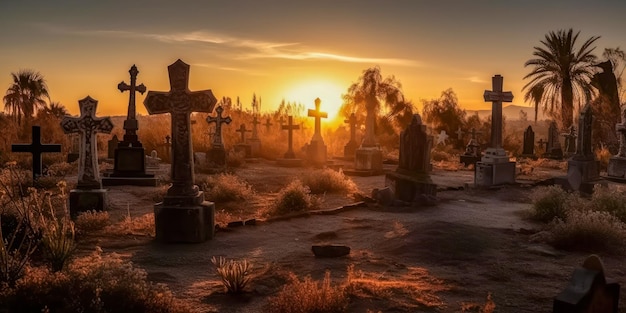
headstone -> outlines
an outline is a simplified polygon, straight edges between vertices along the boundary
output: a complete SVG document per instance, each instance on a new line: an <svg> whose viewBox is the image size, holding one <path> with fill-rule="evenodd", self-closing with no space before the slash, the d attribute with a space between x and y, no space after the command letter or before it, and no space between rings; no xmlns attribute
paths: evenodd
<svg viewBox="0 0 626 313"><path fill-rule="evenodd" d="M370 176L382 174L383 166L382 167L383 161L382 151L379 146L375 135L376 121L376 117L377 113L376 108L377 100L373 99L367 99L365 102L366 109L365 132L364 137L360 146L356 151L355 156L355 165L354 170L345 170L344 173L348 175L363 176Z"/></svg>
<svg viewBox="0 0 626 313"><path fill-rule="evenodd" d="M441 145L441 144L445 145L447 144L447 140L449 137L445 130L441 130L440 134L437 137L437 145Z"/></svg>
<svg viewBox="0 0 626 313"><path fill-rule="evenodd" d="M616 124L616 130L618 134L619 144L619 148L617 154L609 159L607 171L607 177L612 180L615 180L621 182L626 182L626 106L621 112L621 123Z"/></svg>
<svg viewBox="0 0 626 313"><path fill-rule="evenodd" d="M317 98L315 100L315 109L308 109L308 117L314 117L315 121L315 127L313 136L310 143L307 147L307 157L308 161L311 165L318 166L325 166L327 159L327 148L323 140L321 133L321 118L327 118L327 113L320 110L321 99Z"/></svg>
<svg viewBox="0 0 626 313"><path fill-rule="evenodd" d="M552 121L550 124L548 131L548 138L547 142L546 151L541 157L559 160L563 158L563 153L559 139L559 134L556 122Z"/></svg>
<svg viewBox="0 0 626 313"><path fill-rule="evenodd" d="M152 150L150 155L146 157L146 170L150 171L155 172L159 171L161 159L158 156L158 154L156 150Z"/></svg>
<svg viewBox="0 0 626 313"><path fill-rule="evenodd" d="M117 149L119 142L117 135L114 135L111 139L107 141L107 159L114 160L115 154L115 150Z"/></svg>
<svg viewBox="0 0 626 313"><path fill-rule="evenodd" d="M248 139L246 143L250 146L250 157L255 158L260 156L261 148L261 142L258 136L258 125L261 123L258 119L257 115L254 115L252 123L252 134L251 138Z"/></svg>
<svg viewBox="0 0 626 313"><path fill-rule="evenodd" d="M78 166L78 181L76 189L70 191L70 212L72 216L76 216L79 212L90 211L101 211L106 209L107 205L106 190L102 188L99 172L98 164L97 143L96 137L97 133L109 133L113 130L113 125L109 117L100 118L95 116L98 101L88 96L79 101L80 114L79 118L67 116L62 119L61 126L65 133L79 133L80 137L80 154Z"/></svg>
<svg viewBox="0 0 626 313"><path fill-rule="evenodd" d="M204 195L194 183L194 169L190 120L190 113L195 112L212 112L217 101L211 90L196 91L192 92L188 87L190 66L179 59L168 67L170 83L170 92L160 92L150 91L144 101L145 107L150 115L167 113L171 114L172 146L171 179L172 183L163 201L154 205L156 236L157 240L163 242L202 242L208 239L212 239L214 234L214 204L204 200Z"/></svg>
<svg viewBox="0 0 626 313"><path fill-rule="evenodd" d="M166 160L167 161L171 163L171 147L172 145L171 140L171 136L170 135L166 135L165 138L165 142L164 142L158 145L161 147L164 147Z"/></svg>
<svg viewBox="0 0 626 313"><path fill-rule="evenodd" d="M68 135L69 138L71 143L70 146L70 151L67 156L67 160L66 158L67 163L71 163L79 160L79 146L80 146L79 142L79 138L78 134L73 133Z"/></svg>
<svg viewBox="0 0 626 313"><path fill-rule="evenodd" d="M510 91L506 92L503 91L503 77L499 75L495 75L492 80L493 91L486 90L484 93L484 100L492 103L491 141L489 149L487 148L480 162L476 162L475 173L475 185L481 187L487 187L497 185L515 183L515 162L510 162L507 153L502 147L502 102L512 102L514 96Z"/></svg>
<svg viewBox="0 0 626 313"><path fill-rule="evenodd" d="M597 255L591 255L586 259L581 267L575 269L568 284L555 298L553 302L553 313L617 313L619 305L620 284L613 282L607 282L603 263Z"/></svg>
<svg viewBox="0 0 626 313"><path fill-rule="evenodd" d="M157 186L157 180L154 175L146 172L145 155L145 151L137 136L138 124L136 117L136 93L138 92L142 94L146 92L146 88L143 84L137 85L136 80L138 73L137 67L134 65L129 69L130 79L130 85L124 82L120 82L117 87L120 92L129 91L129 99L127 116L124 122L124 132L123 139L117 145L114 150L114 167L112 172L106 172L102 180L104 186L122 185Z"/></svg>
<svg viewBox="0 0 626 313"><path fill-rule="evenodd" d="M536 159L535 152L535 134L532 128L533 127L529 125L525 131L524 134L523 143L523 147L521 157L529 158L532 159Z"/></svg>
<svg viewBox="0 0 626 313"><path fill-rule="evenodd" d="M32 139L30 144L13 144L11 148L11 152L27 152L32 154L32 174L33 184L42 175L43 171L43 165L41 155L44 153L61 152L61 145L57 144L41 144L41 130L40 126L32 126Z"/></svg>
<svg viewBox="0 0 626 313"><path fill-rule="evenodd" d="M355 156L356 151L358 147L356 140L356 117L355 113L351 113L350 117L343 121L349 124L350 132L350 138L348 142L344 147L344 159L349 160L353 160Z"/></svg>
<svg viewBox="0 0 626 313"><path fill-rule="evenodd" d="M414 114L411 123L406 129L401 132L400 139L399 164L395 172L387 173L385 179L385 185L391 189L398 200L419 204L420 200L424 198L423 195L435 196L437 187L432 181L429 174L431 168L430 163L430 153L433 142L433 138L427 134L425 125L423 125L419 114Z"/></svg>
<svg viewBox="0 0 626 313"><path fill-rule="evenodd" d="M575 125L571 125L566 133L561 134L565 139L565 155L569 157L573 155L576 151L576 136L577 138L576 130L574 126Z"/></svg>
<svg viewBox="0 0 626 313"><path fill-rule="evenodd" d="M284 158L280 159L281 158L277 159L277 163L279 166L292 167L297 167L302 165L302 160L297 158L293 150L293 130L301 129L299 125L293 125L293 116L288 116L288 122L286 125L282 125L280 129L288 131L288 151L284 154Z"/></svg>
<svg viewBox="0 0 626 313"><path fill-rule="evenodd" d="M241 123L240 126L236 131L236 132L240 133L241 139L240 143L235 144L234 149L237 152L243 152L246 159L247 158L252 158L252 148L251 146L246 139L245 136L246 132L252 132L246 128L245 124Z"/></svg>
<svg viewBox="0 0 626 313"><path fill-rule="evenodd" d="M263 125L266 127L266 131L268 134L271 130L271 127L273 124L272 125L271 120L268 116L268 118L266 118L266 123Z"/></svg>
<svg viewBox="0 0 626 313"><path fill-rule="evenodd" d="M230 116L224 117L222 116L223 110L222 106L219 106L215 109L216 113L216 117L207 116L206 120L208 124L215 123L215 132L213 136L213 140L209 151L207 155L207 159L210 166L218 167L222 167L226 165L226 152L223 141L222 128L222 124L230 124L232 120Z"/></svg>
<svg viewBox="0 0 626 313"><path fill-rule="evenodd" d="M478 142L477 136L483 133L478 131L474 128L472 128L470 133L471 137L466 146L464 154L460 156L460 162L464 164L464 166L474 165L480 160L482 155L481 150L480 144ZM462 132L460 135L458 130L457 133L460 136L462 136Z"/></svg>

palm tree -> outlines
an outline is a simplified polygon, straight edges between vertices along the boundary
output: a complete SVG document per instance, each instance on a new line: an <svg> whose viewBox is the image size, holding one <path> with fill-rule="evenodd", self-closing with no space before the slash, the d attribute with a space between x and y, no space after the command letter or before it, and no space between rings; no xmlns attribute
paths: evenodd
<svg viewBox="0 0 626 313"><path fill-rule="evenodd" d="M563 30L549 32L541 42L544 47L534 47L533 55L538 58L531 59L526 62L524 66L534 66L533 70L523 78L531 80L523 88L526 92L525 99L533 99L536 105L543 101L545 107L551 112L560 107L560 115L563 129L567 129L572 125L574 102L580 106L590 100L592 90L589 82L594 72L593 64L597 57L591 53L596 48L591 45L600 37L595 35L585 41L577 51L576 45L580 32L574 34L572 28L567 31ZM540 98L538 90L543 90Z"/></svg>
<svg viewBox="0 0 626 313"><path fill-rule="evenodd" d="M3 99L5 106L5 110L21 124L22 117L30 120L36 110L41 107L45 107L46 103L44 97L49 99L47 84L43 76L38 72L31 70L21 70L16 73L11 73L13 82L9 87Z"/></svg>
<svg viewBox="0 0 626 313"><path fill-rule="evenodd" d="M535 107L534 110L534 118L535 124L537 121L539 105L541 102L544 95L544 86L539 84L531 86L528 91L525 93L524 97L524 101L531 101L533 102ZM554 108L553 108L548 111L554 112Z"/></svg>
<svg viewBox="0 0 626 313"><path fill-rule="evenodd" d="M38 114L44 114L53 116L60 119L69 114L67 110L64 106L64 105L59 102L50 102L49 105L45 106L38 111Z"/></svg>

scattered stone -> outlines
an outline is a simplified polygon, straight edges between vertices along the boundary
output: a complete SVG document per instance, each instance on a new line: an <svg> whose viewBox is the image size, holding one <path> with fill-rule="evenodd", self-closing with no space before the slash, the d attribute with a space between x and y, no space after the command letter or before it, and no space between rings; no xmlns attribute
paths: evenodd
<svg viewBox="0 0 626 313"><path fill-rule="evenodd" d="M232 221L227 224L227 227L232 228L236 227L240 227L244 226L244 221L242 220L240 221Z"/></svg>
<svg viewBox="0 0 626 313"><path fill-rule="evenodd" d="M312 252L316 257L329 258L341 257L350 254L351 249L349 246L337 245L312 245Z"/></svg>
<svg viewBox="0 0 626 313"><path fill-rule="evenodd" d="M257 224L257 220L253 218L251 219L249 219L244 221L244 225L249 225L253 226Z"/></svg>

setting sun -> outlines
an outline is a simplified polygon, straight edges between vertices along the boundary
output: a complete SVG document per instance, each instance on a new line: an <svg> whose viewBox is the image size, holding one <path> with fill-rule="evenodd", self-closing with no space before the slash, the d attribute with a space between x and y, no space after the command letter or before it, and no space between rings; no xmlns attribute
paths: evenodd
<svg viewBox="0 0 626 313"><path fill-rule="evenodd" d="M334 120L342 103L341 95L346 92L347 86L344 87L339 84L329 80L314 80L310 81L304 81L290 87L284 94L284 99L287 101L302 103L306 109L314 108L314 102L315 98L320 98L321 102L321 110L328 113L328 121Z"/></svg>

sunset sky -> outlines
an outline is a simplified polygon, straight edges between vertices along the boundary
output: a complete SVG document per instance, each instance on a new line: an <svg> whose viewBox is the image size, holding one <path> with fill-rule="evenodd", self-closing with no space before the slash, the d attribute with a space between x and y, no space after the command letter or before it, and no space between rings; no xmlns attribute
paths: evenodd
<svg viewBox="0 0 626 313"><path fill-rule="evenodd" d="M129 82L128 69L135 63L139 70L138 82L146 84L148 90L169 91L167 66L179 58L191 65L190 90L212 89L216 97L240 97L245 107L249 107L253 92L262 98L264 112L275 108L282 99L301 102L311 108L316 95L322 99L322 109L334 113L341 102L340 95L369 67L379 65L384 76L394 75L402 84L405 95L421 110L421 100L438 98L443 90L451 88L458 94L460 105L471 110L491 107L481 99L485 89L491 89L491 77L496 74L504 75L504 89L512 91L515 97L514 104L523 105L523 76L530 71L523 63L532 57L533 49L548 31L571 28L581 31L580 42L598 34L596 54L600 55L605 48L626 47L626 1L550 1L540 0L506 1L457 0L423 1L419 0L371 1L336 0L332 1L184 0L83 1L55 0L0 0L0 91L3 96L11 82L10 73L23 69L36 69L47 79L52 100L61 102L74 114L78 113L78 100L88 95L99 100L98 113L102 115L123 115L126 111L129 94L117 91L119 81ZM138 113L146 114L143 95L138 97Z"/></svg>

